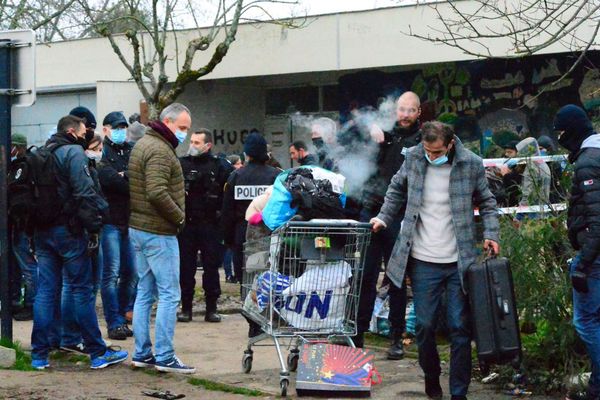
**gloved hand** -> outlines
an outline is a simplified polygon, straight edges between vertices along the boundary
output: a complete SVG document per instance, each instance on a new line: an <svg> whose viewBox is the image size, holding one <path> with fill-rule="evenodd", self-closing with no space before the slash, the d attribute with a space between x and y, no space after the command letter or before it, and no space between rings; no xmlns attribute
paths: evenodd
<svg viewBox="0 0 600 400"><path fill-rule="evenodd" d="M517 164L517 160L511 158L504 163L509 167L507 168L514 168Z"/></svg>
<svg viewBox="0 0 600 400"><path fill-rule="evenodd" d="M95 234L90 234L89 237L87 247L87 252L90 257L98 252L99 244L99 236L96 232Z"/></svg>
<svg viewBox="0 0 600 400"><path fill-rule="evenodd" d="M571 280L573 287L577 292L582 293L587 293L589 290L587 280L587 268L582 264L580 255L577 255L576 257L568 261L569 263Z"/></svg>
<svg viewBox="0 0 600 400"><path fill-rule="evenodd" d="M587 280L587 275L580 263L571 274L571 280L573 287L577 292L582 293L588 293L589 290Z"/></svg>

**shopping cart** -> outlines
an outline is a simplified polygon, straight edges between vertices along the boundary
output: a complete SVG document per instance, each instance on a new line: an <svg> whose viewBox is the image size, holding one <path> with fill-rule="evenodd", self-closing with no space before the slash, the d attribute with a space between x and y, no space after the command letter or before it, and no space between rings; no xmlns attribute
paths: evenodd
<svg viewBox="0 0 600 400"><path fill-rule="evenodd" d="M260 327L260 333L249 339L242 361L242 367L245 373L251 372L253 359L253 346L275 346L281 367L280 376L281 396L286 396L289 383L289 372L297 369L300 345L309 342L330 342L343 343L355 347L351 338L357 334L357 317L366 249L370 239L371 225L350 220L312 220L307 222L291 221L276 230L269 236L245 243L245 264L242 287L243 314L250 321ZM286 361L282 354L282 348L285 344L290 351ZM258 343L269 340L263 344Z"/></svg>

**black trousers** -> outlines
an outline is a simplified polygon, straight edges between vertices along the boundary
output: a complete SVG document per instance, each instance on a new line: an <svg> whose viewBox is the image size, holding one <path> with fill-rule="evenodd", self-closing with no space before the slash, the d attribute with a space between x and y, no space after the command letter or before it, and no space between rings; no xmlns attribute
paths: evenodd
<svg viewBox="0 0 600 400"><path fill-rule="evenodd" d="M191 310L193 301L195 283L195 275L197 267L197 252L201 251L201 261L203 269L202 280L202 286L205 296L207 312L216 312L216 304L221 292L218 268L223 264L224 247L222 243L222 235L218 226L213 223L200 223L196 224L188 223L178 237L180 253L180 279L182 310Z"/></svg>
<svg viewBox="0 0 600 400"><path fill-rule="evenodd" d="M370 244L366 252L360 297L359 301L357 327L358 333L363 333L368 331L377 292L377 283L382 262L387 266L396 240L400 230L401 220L397 218L392 225L377 233L372 233ZM394 284L390 282L390 306L389 321L394 332L403 333L405 329L406 289L406 285L402 284L402 288L397 288ZM377 215L366 210L362 210L360 219L364 222L368 222Z"/></svg>
<svg viewBox="0 0 600 400"><path fill-rule="evenodd" d="M244 244L246 240L247 221L241 221L236 223L235 227L235 231L234 242L232 249L232 257L233 261L234 273L235 276L241 283L242 279L244 260Z"/></svg>

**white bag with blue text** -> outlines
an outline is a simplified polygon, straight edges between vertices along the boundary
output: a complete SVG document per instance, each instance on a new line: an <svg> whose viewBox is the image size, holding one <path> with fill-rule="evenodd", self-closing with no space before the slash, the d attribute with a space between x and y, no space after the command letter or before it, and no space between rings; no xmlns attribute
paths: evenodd
<svg viewBox="0 0 600 400"><path fill-rule="evenodd" d="M283 307L279 309L280 316L288 323L296 328L311 331L339 331L344 322L346 313L346 300L349 290L349 281L352 275L350 265L344 261L326 262L322 263L316 260L308 260L305 272L291 283L282 293L284 301Z"/></svg>

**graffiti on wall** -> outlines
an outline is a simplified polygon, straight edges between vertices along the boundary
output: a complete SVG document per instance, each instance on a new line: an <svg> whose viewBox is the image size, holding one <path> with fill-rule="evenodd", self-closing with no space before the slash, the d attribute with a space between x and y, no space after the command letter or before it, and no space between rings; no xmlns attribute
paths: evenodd
<svg viewBox="0 0 600 400"><path fill-rule="evenodd" d="M217 129L213 129L213 140L215 148L217 152L222 152L227 154L240 153L243 151L243 145L247 136L252 132L259 131L255 128L250 129L235 130Z"/></svg>
<svg viewBox="0 0 600 400"><path fill-rule="evenodd" d="M454 114L466 129L460 137L472 138L479 137L482 131L512 130L524 136L531 135L552 134L552 121L557 110L564 104L573 103L581 105L586 108L592 117L600 117L600 72L597 67L600 63L600 51L590 51L581 65L574 72L556 82L570 69L578 54L557 54L527 57L522 59L494 60L432 64L416 70L382 74L379 70L373 77L379 84L372 85L370 90L379 90L382 96L395 95L407 90L413 90L421 99L423 120L437 119L443 114ZM350 102L355 95L367 97L358 83L366 80L362 75L357 81L354 91L342 88L342 93L349 92L341 101ZM348 112L342 103L341 112ZM346 79L339 84L352 80Z"/></svg>

